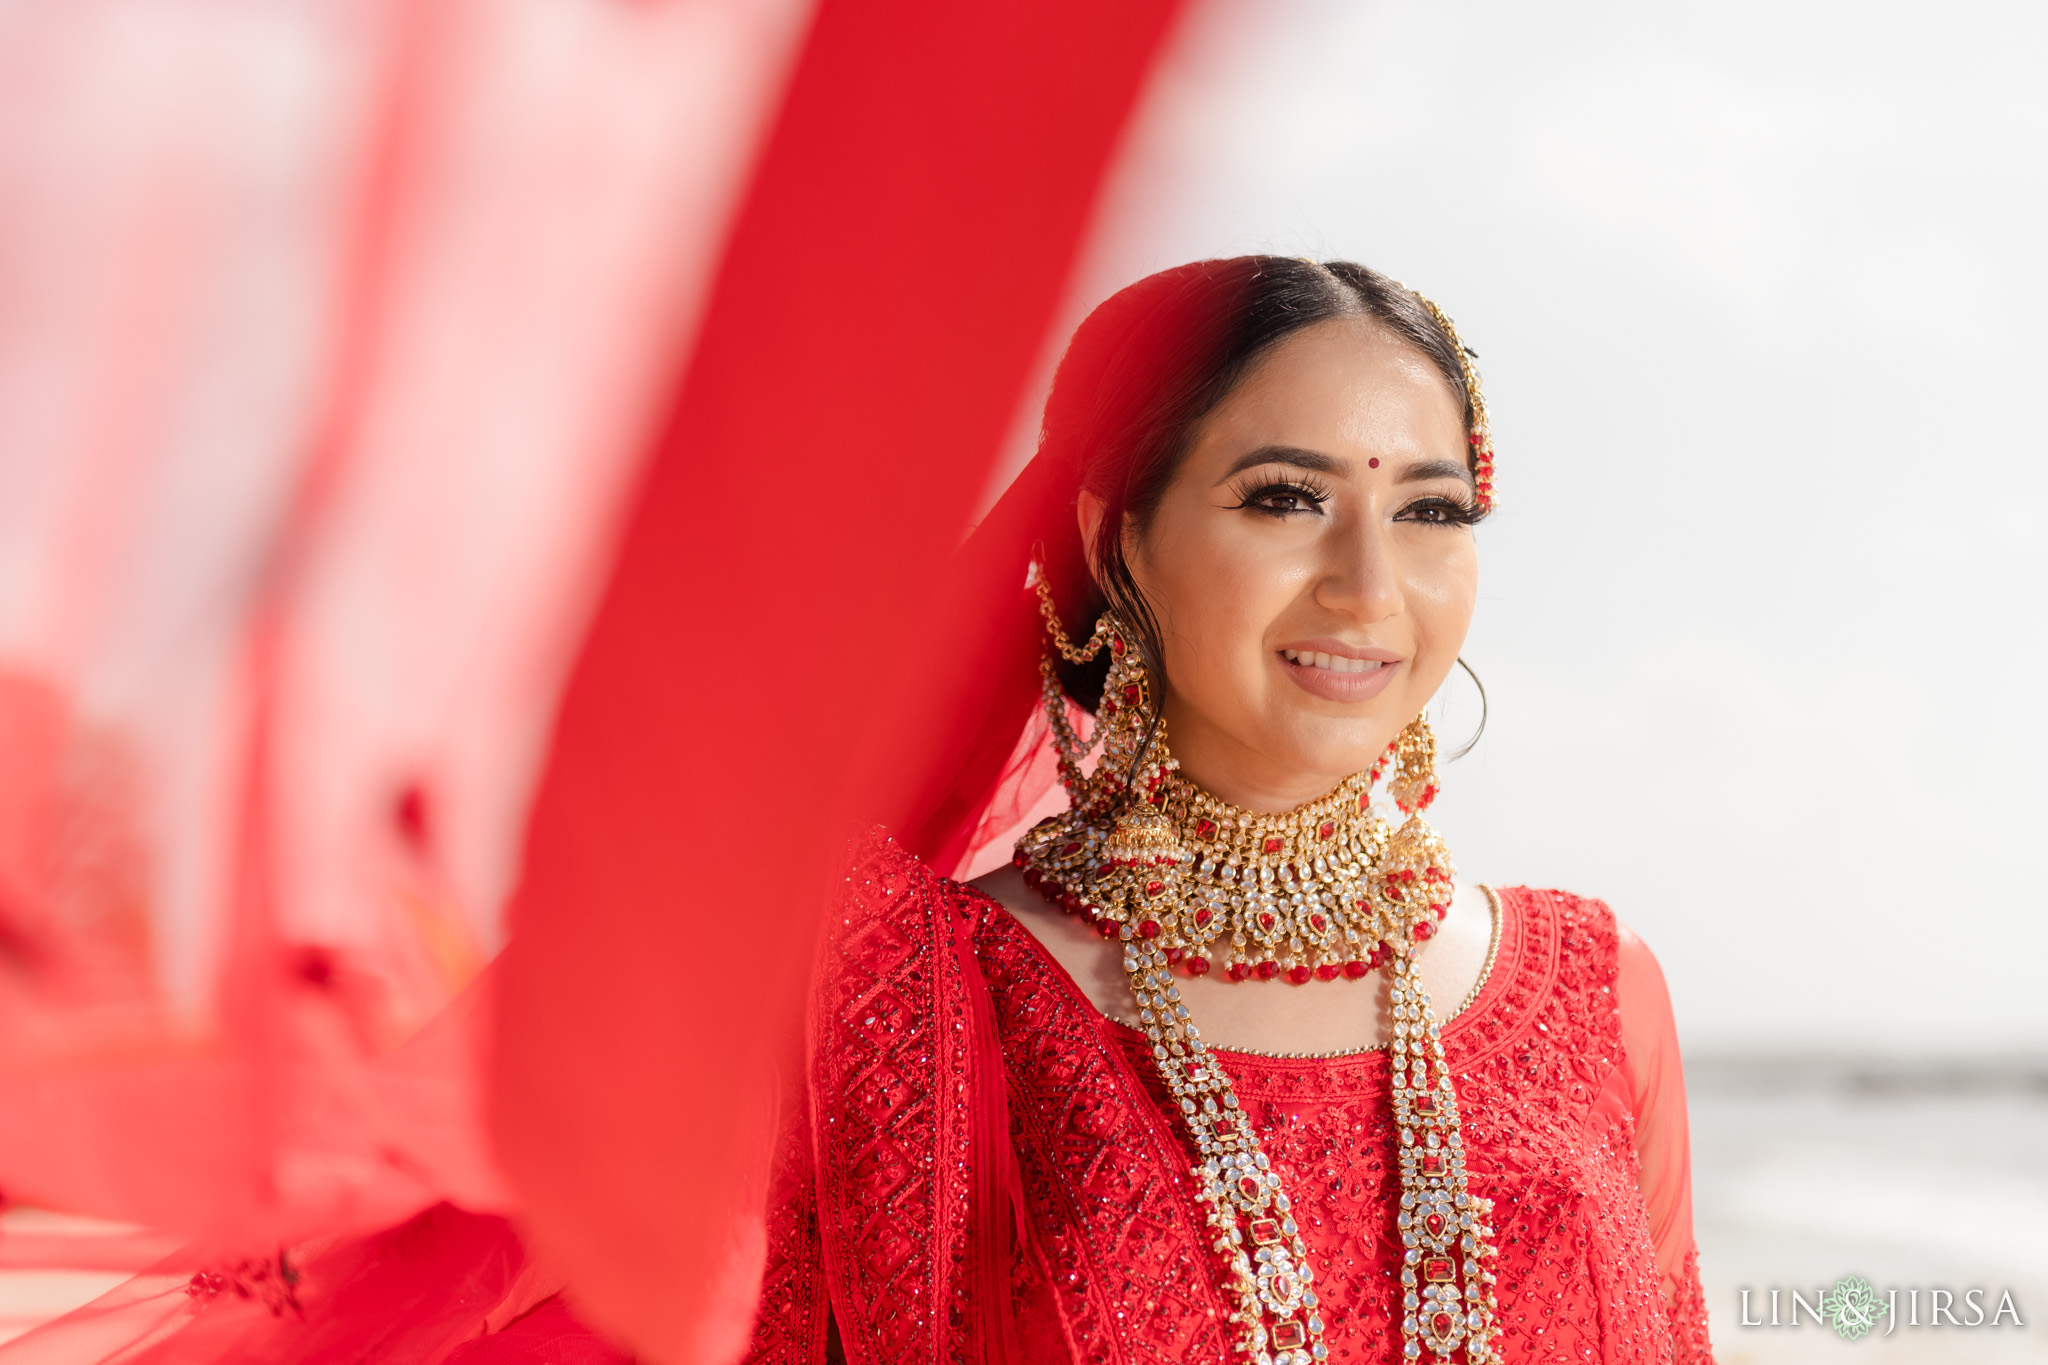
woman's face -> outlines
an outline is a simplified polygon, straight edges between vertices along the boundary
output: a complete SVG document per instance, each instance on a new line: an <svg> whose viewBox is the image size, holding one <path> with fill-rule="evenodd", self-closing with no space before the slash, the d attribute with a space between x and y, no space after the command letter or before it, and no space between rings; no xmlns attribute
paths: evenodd
<svg viewBox="0 0 2048 1365"><path fill-rule="evenodd" d="M1197 428L1192 448L1142 537L1127 527L1126 558L1161 627L1166 671L1164 708L1170 747L1189 777L1217 796L1253 810L1280 811L1311 799L1373 762L1438 689L1461 650L1473 610L1477 577L1466 433L1450 388L1430 360L1367 318L1314 324L1279 343ZM1080 509L1085 537L1103 513L1101 501L1084 495Z"/></svg>

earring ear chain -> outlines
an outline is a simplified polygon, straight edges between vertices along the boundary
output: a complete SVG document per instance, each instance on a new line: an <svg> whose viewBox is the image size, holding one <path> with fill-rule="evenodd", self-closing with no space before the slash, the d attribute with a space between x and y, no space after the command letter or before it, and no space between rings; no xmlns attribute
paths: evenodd
<svg viewBox="0 0 2048 1365"><path fill-rule="evenodd" d="M1222 802L1181 776L1156 709L1155 690L1122 622L1107 612L1078 648L1062 628L1042 566L1033 567L1049 642L1040 663L1043 698L1070 809L1033 827L1018 843L1013 859L1035 891L1123 944L1123 964L1152 1052L1200 1159L1191 1172L1213 1228L1244 1358L1259 1365L1314 1365L1328 1355L1315 1274L1279 1177L1179 995L1175 973L1306 983L1386 969L1391 977L1393 1100L1398 1138L1404 1358L1495 1363L1491 1202L1470 1195L1456 1096L1445 1065L1439 1023L1419 982L1415 951L1446 914L1454 885L1448 851L1420 814L1437 795L1435 738L1424 714L1408 724L1378 762L1317 800L1280 815L1259 815ZM1107 648L1111 659L1093 734L1083 742L1070 723L1054 657L1087 664ZM1408 819L1391 833L1369 798L1391 762L1388 793ZM1099 744L1102 753L1090 777L1080 763Z"/></svg>

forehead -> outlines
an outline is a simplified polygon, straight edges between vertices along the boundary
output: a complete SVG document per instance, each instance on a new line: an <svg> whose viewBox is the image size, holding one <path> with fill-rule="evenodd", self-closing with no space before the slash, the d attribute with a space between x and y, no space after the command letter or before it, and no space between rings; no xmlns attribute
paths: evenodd
<svg viewBox="0 0 2048 1365"><path fill-rule="evenodd" d="M1266 444L1291 445L1338 455L1361 452L1383 457L1407 455L1462 459L1466 447L1462 411L1447 381L1427 356L1370 318L1340 318L1307 327L1276 344L1203 421L1196 434L1195 451L1221 455Z"/></svg>

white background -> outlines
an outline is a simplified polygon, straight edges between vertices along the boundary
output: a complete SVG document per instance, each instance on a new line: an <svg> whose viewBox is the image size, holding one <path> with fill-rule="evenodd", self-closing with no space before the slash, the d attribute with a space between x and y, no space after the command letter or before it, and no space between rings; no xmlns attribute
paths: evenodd
<svg viewBox="0 0 2048 1365"><path fill-rule="evenodd" d="M1718 6L1207 0L1195 10L1141 111L1069 305L1069 323L1122 283L1183 259L1263 250L1362 260L1433 295L1479 352L1499 447L1503 510L1482 530L1483 602L1466 654L1490 688L1493 716L1479 750L1449 771L1437 819L1468 877L1562 887L1606 898L1661 956L1691 1052L2014 1053L2048 1048L2048 906L2039 871L2043 759L2044 439L2039 426L2048 194L2048 9L2014 4L1731 3ZM1470 688L1453 683L1441 732L1455 741L1476 716Z"/></svg>

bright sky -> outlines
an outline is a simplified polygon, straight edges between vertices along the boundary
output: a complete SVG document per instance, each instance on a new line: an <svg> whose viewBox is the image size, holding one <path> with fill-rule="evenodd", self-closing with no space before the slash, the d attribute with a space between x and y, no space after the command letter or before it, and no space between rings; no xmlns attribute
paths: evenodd
<svg viewBox="0 0 2048 1365"><path fill-rule="evenodd" d="M1564 887L1608 899L1664 961L1687 1045L1701 1050L2005 1052L2048 1047L2048 902L2039 870L2048 730L2042 717L2048 441L2039 425L2048 278L2041 249L2048 176L2048 9L2020 4L1731 3L1717 6L1203 0L1147 104L1098 229L1072 315L1131 279L1182 259L1259 250L1359 259L1431 293L1480 353L1501 456L1502 512L1480 533L1486 586L1467 656L1491 689L1494 716L1479 751L1450 770L1437 820L1469 877ZM1453 686L1445 735L1468 733L1473 694Z"/></svg>

